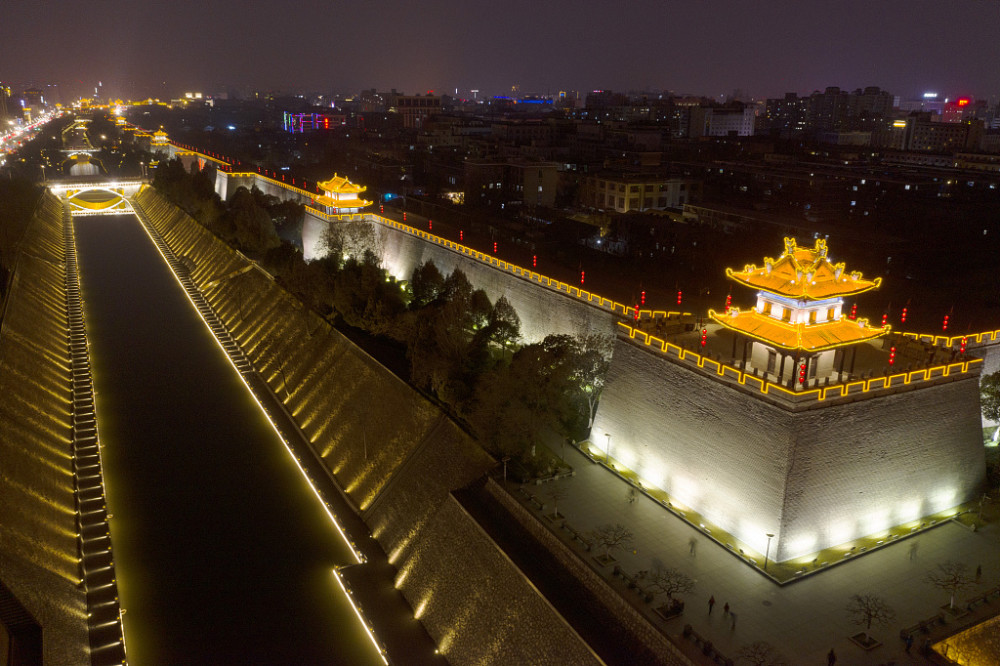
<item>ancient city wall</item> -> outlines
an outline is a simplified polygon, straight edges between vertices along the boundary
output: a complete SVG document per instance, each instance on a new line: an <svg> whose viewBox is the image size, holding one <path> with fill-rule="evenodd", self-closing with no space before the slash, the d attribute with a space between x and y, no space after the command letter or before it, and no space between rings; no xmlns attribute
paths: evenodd
<svg viewBox="0 0 1000 666"><path fill-rule="evenodd" d="M272 389L283 400L310 441L359 510L392 563L399 568L399 586L451 663L561 663L558 655L583 653L578 639L509 561L500 555L469 516L451 504L450 491L472 482L495 464L470 437L426 399L300 305L267 276L149 188L135 198L164 239L191 268L191 275Z"/></svg>
<svg viewBox="0 0 1000 666"><path fill-rule="evenodd" d="M67 327L62 205L55 196L45 194L26 232L0 334L0 536L0 578L43 629L43 661L54 664L89 664L85 595L77 585L79 580L71 442L71 378Z"/></svg>
<svg viewBox="0 0 1000 666"><path fill-rule="evenodd" d="M521 335L526 342L539 341L549 334L577 335L594 333L609 336L613 335L615 316L610 307L601 307L588 303L583 299L540 286L538 276L534 281L511 270L500 270L483 260L412 233L408 233L384 224L376 224L381 236L383 266L398 279L409 279L415 268L430 259L445 276L459 267L465 273L474 287L483 289L493 302L503 296L512 304L521 319Z"/></svg>
<svg viewBox="0 0 1000 666"><path fill-rule="evenodd" d="M793 558L960 504L976 495L984 477L984 460L978 414L978 382L974 372L960 380L814 410L792 412L681 366L623 337L615 341L614 358L590 440L599 448L610 446L610 456L638 473L644 483L665 491L762 554L768 532L777 535L770 552L779 560Z"/></svg>
<svg viewBox="0 0 1000 666"><path fill-rule="evenodd" d="M407 557L400 562L397 584L414 606L416 614L439 644L442 654L452 663L491 665L523 664L552 665L601 663L579 637L559 616L453 497L449 495L421 531ZM482 627L490 629L484 633L463 631L464 627Z"/></svg>
<svg viewBox="0 0 1000 666"><path fill-rule="evenodd" d="M653 626L625 599L608 585L606 581L535 517L509 493L504 491L492 478L484 485L484 492L495 502L509 512L512 517L547 549L595 597L601 600L611 614L636 637L650 653L657 655L660 659L660 663L672 666L686 665L691 663L667 637Z"/></svg>

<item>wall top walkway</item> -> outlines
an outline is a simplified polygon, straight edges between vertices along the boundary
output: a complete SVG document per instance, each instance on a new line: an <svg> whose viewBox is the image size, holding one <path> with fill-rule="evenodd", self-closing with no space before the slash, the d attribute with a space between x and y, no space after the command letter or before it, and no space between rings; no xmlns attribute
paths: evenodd
<svg viewBox="0 0 1000 666"><path fill-rule="evenodd" d="M619 321L619 333L623 337L648 347L671 361L700 372L734 387L767 397L778 406L795 411L802 409L816 408L829 401L840 403L888 395L904 390L948 382L975 376L984 360L977 358L969 358L962 361L894 374L826 385L816 380L809 380L804 387L794 390L738 368L666 341Z"/></svg>

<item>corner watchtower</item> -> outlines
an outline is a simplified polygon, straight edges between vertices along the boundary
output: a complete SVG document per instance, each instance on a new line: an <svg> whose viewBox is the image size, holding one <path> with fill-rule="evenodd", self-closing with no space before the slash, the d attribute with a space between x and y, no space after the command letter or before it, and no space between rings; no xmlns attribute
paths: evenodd
<svg viewBox="0 0 1000 666"><path fill-rule="evenodd" d="M891 326L872 327L866 319L858 319L854 307L848 315L844 313L845 298L878 288L882 279L867 280L858 271L848 272L844 264L830 261L825 239L818 239L812 248L800 247L794 238L784 238L784 251L777 259L766 257L762 268L749 263L742 271L726 270L727 278L758 291L756 304L749 309L729 308L723 314L709 310L710 318L734 333L733 357L745 368L753 368L765 373L774 381L790 388L801 388L819 379L840 380L853 371L858 345L889 334Z"/></svg>

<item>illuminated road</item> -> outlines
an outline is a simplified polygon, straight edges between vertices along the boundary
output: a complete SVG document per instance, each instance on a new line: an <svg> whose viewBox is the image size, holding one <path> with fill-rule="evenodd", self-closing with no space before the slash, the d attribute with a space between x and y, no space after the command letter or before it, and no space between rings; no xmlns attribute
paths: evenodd
<svg viewBox="0 0 1000 666"><path fill-rule="evenodd" d="M334 567L356 561L223 352L207 331L134 216L110 216L75 219L79 263L90 341L115 556L129 658L133 664L222 663L287 664L382 664L331 572Z"/></svg>

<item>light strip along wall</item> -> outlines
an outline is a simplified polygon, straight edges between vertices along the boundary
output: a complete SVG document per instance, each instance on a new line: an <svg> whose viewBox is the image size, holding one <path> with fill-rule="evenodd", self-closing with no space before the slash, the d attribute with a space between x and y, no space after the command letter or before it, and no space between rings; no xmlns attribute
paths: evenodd
<svg viewBox="0 0 1000 666"><path fill-rule="evenodd" d="M791 407L810 402L819 402L843 398L872 397L899 389L917 382L938 382L943 379L954 380L963 375L977 372L983 359L973 358L960 362L840 384L795 391L693 351L665 341L618 321L621 332L633 340L641 339L642 344L662 353L668 359L701 369L708 374L775 398L781 403Z"/></svg>

